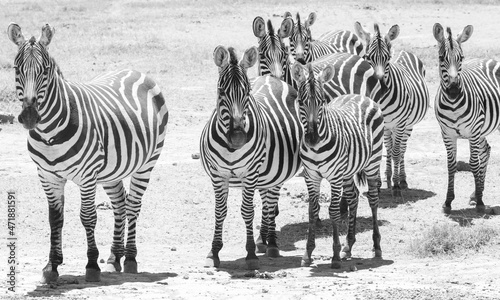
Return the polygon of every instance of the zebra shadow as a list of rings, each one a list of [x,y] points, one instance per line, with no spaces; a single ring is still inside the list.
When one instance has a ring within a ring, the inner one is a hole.
[[[379,208],[395,208],[400,205],[410,203],[412,203],[430,198],[436,195],[434,192],[420,189],[412,189],[402,190],[401,196],[392,196],[392,189],[387,189],[381,188],[379,195]]]
[[[492,217],[494,215],[490,212],[494,211],[490,208],[488,210],[487,208],[486,213],[478,213],[475,208],[476,207],[472,207],[463,209],[456,210],[452,210],[447,216],[448,218],[457,223],[462,227],[468,227],[472,225],[473,220],[478,219],[488,219]]]
[[[32,297],[44,297],[60,296],[64,297],[67,292],[74,290],[82,290],[88,288],[94,288],[104,286],[118,286],[127,283],[155,283],[168,285],[168,283],[163,280],[170,278],[179,276],[175,273],[158,273],[140,272],[136,274],[109,272],[101,272],[101,282],[86,282],[84,274],[80,276],[66,275],[61,275],[56,283],[48,284],[39,284],[34,290],[27,293],[27,296]]]

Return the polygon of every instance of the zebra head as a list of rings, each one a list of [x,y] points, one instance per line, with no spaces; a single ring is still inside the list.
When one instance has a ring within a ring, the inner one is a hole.
[[[283,41],[284,36],[281,32],[275,33],[274,29],[270,20],[268,20],[267,26],[268,30],[267,33],[264,19],[258,16],[254,19],[253,26],[254,35],[258,38],[259,68],[258,75],[265,75],[270,74],[275,77],[284,80],[285,68],[287,67],[289,56],[288,50]]]
[[[299,13],[297,13],[296,17],[297,21],[294,25],[290,12],[287,12],[283,21],[280,29],[280,33],[285,37],[289,37],[290,39],[291,54],[292,54],[295,60],[301,59],[309,63],[311,59],[310,53],[312,38],[310,28],[311,25],[313,25],[316,19],[316,13],[312,12],[309,16],[307,20],[302,25]]]
[[[319,143],[321,136],[325,136],[321,132],[325,126],[321,126],[325,109],[328,103],[328,100],[325,96],[324,84],[332,79],[335,71],[332,65],[328,65],[316,76],[311,63],[304,65],[296,61],[292,67],[292,75],[298,84],[298,100],[301,122],[305,130],[304,141],[307,147],[314,147]]]
[[[365,43],[365,60],[371,65],[375,72],[375,77],[380,81],[386,81],[388,76],[389,66],[390,60],[392,56],[392,48],[391,43],[399,34],[400,30],[398,25],[393,25],[384,37],[382,37],[378,24],[374,23],[374,32],[373,36],[365,30],[359,22],[355,22],[355,32]]]
[[[251,87],[247,74],[247,69],[253,66],[257,62],[258,52],[256,47],[252,47],[246,50],[240,62],[239,63],[235,51],[231,46],[227,49],[222,46],[218,46],[214,51],[214,62],[219,68],[219,79],[217,85],[218,92],[217,99],[217,115],[220,122],[223,126],[228,145],[232,149],[240,149],[245,143],[249,141],[250,135],[247,139],[249,128],[248,116],[251,101],[253,101],[253,97],[250,93]]]
[[[456,39],[453,38],[450,28],[448,26],[447,31],[448,36],[446,39],[444,35],[444,30],[441,24],[436,23],[433,28],[433,34],[438,43],[439,71],[441,79],[440,85],[445,94],[451,99],[456,99],[462,90],[461,72],[462,64],[464,58],[461,44],[469,39],[473,32],[473,26],[471,25],[466,26]]]
[[[39,38],[32,37],[28,40],[26,40],[19,25],[12,23],[8,27],[7,31],[9,39],[18,46],[18,51],[14,63],[16,88],[18,99],[22,101],[22,111],[18,118],[19,122],[27,129],[34,129],[41,119],[39,108],[44,101],[48,83],[52,75],[53,69],[53,62],[48,53],[47,49],[56,30],[48,24],[43,26],[41,34]]]

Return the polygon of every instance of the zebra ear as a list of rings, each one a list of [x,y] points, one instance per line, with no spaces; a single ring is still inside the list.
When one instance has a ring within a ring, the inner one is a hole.
[[[306,67],[299,62],[295,62],[292,66],[291,73],[292,71],[292,78],[298,83],[305,81],[308,75],[307,72],[308,74]]]
[[[396,24],[391,27],[386,35],[386,39],[389,39],[387,40],[392,41],[397,38],[400,32],[400,29],[398,25]]]
[[[435,25],[433,27],[433,34],[435,38],[438,42],[440,42],[444,41],[444,30],[441,24],[437,23],[435,23]]]
[[[45,24],[42,28],[42,32],[38,40],[39,40],[40,44],[46,47],[50,44],[52,38],[55,33],[55,28],[49,25],[50,24]]]
[[[221,68],[225,67],[229,62],[229,53],[227,49],[223,46],[220,45],[216,47],[213,54],[215,65]]]
[[[284,19],[289,18],[293,18],[291,13],[287,11],[287,12],[284,13],[283,17]]]
[[[308,28],[315,23],[316,19],[316,17],[317,17],[315,12],[311,12],[309,16],[305,23],[305,27]]]
[[[265,22],[263,18],[259,16],[258,16],[254,19],[253,24],[253,30],[254,34],[256,37],[261,38],[265,36],[266,35],[265,28]]]
[[[457,42],[461,44],[469,39],[473,32],[473,26],[471,25],[467,25],[463,30],[458,36],[457,38]]]
[[[246,50],[239,64],[245,70],[253,66],[257,61],[258,55],[258,51],[256,47],[255,46]]]
[[[327,65],[321,72],[319,75],[319,79],[320,79],[322,83],[325,83],[333,79],[333,78],[335,74],[335,70],[332,65]]]
[[[8,25],[7,33],[9,38],[12,42],[18,46],[20,46],[25,42],[25,38],[22,32],[21,28],[18,24],[14,23],[10,23],[9,27]]]
[[[371,34],[364,30],[364,29],[360,23],[361,22],[355,22],[354,27],[356,35],[357,35],[365,42],[366,46],[368,45],[371,38]]]
[[[293,19],[291,18],[285,18],[282,22],[281,26],[278,32],[278,34],[280,37],[281,38],[285,38],[290,37],[294,24]]]

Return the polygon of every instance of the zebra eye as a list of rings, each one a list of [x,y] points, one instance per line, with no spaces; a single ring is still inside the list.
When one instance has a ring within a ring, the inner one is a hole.
[[[17,76],[18,75],[20,74],[19,68],[16,66],[13,67]]]

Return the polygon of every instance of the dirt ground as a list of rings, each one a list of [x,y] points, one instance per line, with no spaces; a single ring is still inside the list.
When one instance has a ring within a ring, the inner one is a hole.
[[[5,228],[7,190],[15,190],[18,196],[19,261],[18,292],[15,297],[9,293],[4,278],[0,282],[0,298],[20,298],[115,299],[124,298],[147,299],[476,299],[500,299],[500,239],[496,238],[492,243],[478,251],[443,257],[417,258],[409,252],[409,245],[435,224],[450,222],[462,227],[483,223],[500,229],[500,216],[479,215],[468,203],[468,197],[473,190],[473,176],[466,172],[458,173],[456,179],[456,198],[451,216],[440,213],[446,190],[446,154],[433,110],[433,101],[426,117],[415,129],[409,142],[406,158],[409,188],[401,198],[393,198],[388,190],[382,189],[379,216],[383,255],[381,260],[371,260],[371,214],[367,201],[361,201],[359,205],[357,239],[351,260],[344,261],[341,270],[330,269],[332,250],[331,226],[327,214],[328,202],[322,202],[320,216],[324,224],[318,230],[313,267],[300,267],[300,259],[305,250],[307,231],[307,204],[304,198],[306,190],[303,178],[296,177],[286,183],[282,191],[277,226],[281,257],[273,259],[259,255],[261,269],[257,273],[245,270],[245,229],[240,213],[241,193],[237,190],[230,191],[228,216],[224,224],[224,246],[220,254],[222,264],[218,269],[204,267],[205,257],[210,249],[213,234],[214,214],[214,196],[210,182],[199,161],[190,156],[198,151],[199,135],[214,105],[216,70],[209,53],[198,68],[207,70],[203,81],[187,80],[187,75],[167,77],[158,71],[159,81],[165,82],[167,99],[171,113],[164,150],[156,166],[146,193],[138,223],[138,274],[103,273],[101,283],[87,283],[84,279],[86,256],[85,232],[79,218],[79,190],[72,182],[67,185],[63,244],[64,262],[59,268],[60,280],[56,285],[40,285],[41,270],[46,263],[49,250],[49,229],[46,199],[26,149],[26,132],[19,123],[0,125],[0,220]],[[314,10],[318,13],[317,35],[329,29],[350,29],[355,20],[362,20],[365,25],[375,20],[384,25],[385,30],[396,21],[406,31],[395,48],[418,52],[426,64],[430,94],[433,100],[437,89],[436,48],[431,29],[435,22],[452,25],[456,33],[467,24],[474,24],[476,31],[466,47],[466,56],[473,56],[479,48],[481,54],[500,59],[499,37],[495,35],[500,7],[493,5],[458,5],[453,7],[439,3],[409,4],[405,7],[388,4],[342,4],[336,12],[336,20],[324,17],[325,12],[313,8],[314,4],[280,5],[272,10],[265,6],[267,14],[300,11],[304,14]],[[500,206],[500,138],[496,132],[489,139],[492,150],[486,180],[485,203],[491,207]],[[96,236],[104,271],[112,239],[113,225],[112,210],[99,209]],[[247,46],[257,43],[250,29],[253,17],[264,14],[253,7],[249,12],[236,14],[232,27],[241,26]],[[207,17],[207,25],[202,18],[198,34],[202,35],[223,22]],[[459,160],[468,161],[468,143],[459,141]],[[7,248],[0,249],[1,274],[6,274]],[[256,198],[255,229],[259,224],[261,204]],[[98,188],[97,204],[107,199],[103,189]],[[188,23],[201,16],[185,14]],[[221,36],[221,43],[228,45],[229,36]],[[68,46],[70,42],[66,41],[58,47]],[[216,38],[212,35],[207,35],[208,41]],[[0,237],[8,233],[3,228]],[[276,17],[272,20],[277,24],[280,18]],[[10,87],[15,88],[11,78]]]

